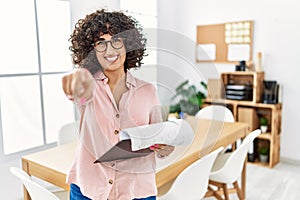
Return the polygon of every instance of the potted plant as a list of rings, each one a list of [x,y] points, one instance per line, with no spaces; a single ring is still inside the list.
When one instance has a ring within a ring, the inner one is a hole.
[[[259,160],[262,162],[267,162],[269,153],[269,148],[265,146],[261,147],[258,149],[259,156]]]
[[[262,133],[266,133],[267,132],[268,124],[268,119],[264,117],[260,117],[259,121],[260,123],[260,128],[262,132]]]
[[[173,103],[171,103],[170,108],[170,113],[186,113],[191,115],[195,115],[200,109],[206,96],[207,84],[201,81],[200,86],[199,90],[195,85],[190,85],[188,80],[187,80],[183,82],[176,88],[176,93],[171,99]],[[203,90],[200,90],[201,86]]]

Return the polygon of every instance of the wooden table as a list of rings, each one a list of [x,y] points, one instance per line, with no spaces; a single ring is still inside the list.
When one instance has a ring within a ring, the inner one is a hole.
[[[194,117],[188,117],[187,120],[193,128],[195,132],[195,136],[192,144],[188,147],[183,155],[175,162],[160,170],[156,174],[156,179],[157,187],[159,188],[170,181],[177,177],[178,174],[189,165],[204,155],[221,146],[226,146],[233,143],[240,138],[244,138],[249,132],[249,128],[248,124],[239,122],[233,123],[227,123],[201,119],[197,119]],[[76,142],[64,145],[63,145],[28,155],[22,157],[22,168],[30,175],[35,176],[62,188],[69,190],[69,185],[65,183],[66,176],[74,158],[76,146]],[[246,183],[246,167],[244,167],[242,175],[242,181],[241,188],[245,195]],[[24,190],[24,199],[26,200],[30,199],[30,197],[26,190]]]
[[[66,182],[66,175],[68,171],[71,167],[72,161],[75,155],[75,151],[77,142],[72,143],[63,145],[52,148],[38,152],[27,155],[22,157],[22,166],[23,170],[27,172],[30,175],[37,177],[55,185],[69,191],[69,186]],[[31,199],[27,191],[24,186],[24,200],[29,200]]]

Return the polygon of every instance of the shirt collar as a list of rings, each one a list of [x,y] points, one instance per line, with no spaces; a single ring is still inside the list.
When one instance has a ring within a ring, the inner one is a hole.
[[[96,72],[96,74],[94,76],[96,80],[101,81],[105,84],[107,84],[108,80],[108,79],[102,71],[100,71]]]
[[[136,80],[133,76],[129,71],[127,71],[126,76],[126,85],[130,90],[132,87],[136,87]]]
[[[125,75],[126,77],[126,85],[130,90],[132,87],[136,87],[136,80],[133,76],[128,70]],[[96,80],[100,80],[101,81],[105,84],[107,84],[108,80],[108,79],[102,71],[100,71],[96,73],[94,77],[95,77]]]

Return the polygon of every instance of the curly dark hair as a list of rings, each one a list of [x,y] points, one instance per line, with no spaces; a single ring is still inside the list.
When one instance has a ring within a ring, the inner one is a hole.
[[[128,16],[121,12],[109,12],[102,9],[88,15],[83,19],[81,19],[76,23],[74,31],[69,40],[72,44],[69,49],[72,51],[72,59],[76,67],[88,69],[93,75],[102,68],[96,57],[96,52],[94,49],[93,45],[101,36],[105,34],[109,34],[112,36],[117,35],[123,39],[126,50],[126,59],[124,65],[124,72],[131,68],[136,68],[141,66],[143,57],[146,56],[146,47],[146,39],[142,33],[142,26],[132,16]]]

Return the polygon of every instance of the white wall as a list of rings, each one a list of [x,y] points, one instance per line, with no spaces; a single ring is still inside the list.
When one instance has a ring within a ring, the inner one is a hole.
[[[300,50],[300,11],[300,2],[296,0],[251,0],[246,1],[234,0],[213,0],[209,1],[199,0],[164,0],[158,2],[158,23],[160,28],[172,30],[184,35],[195,42],[196,38],[196,25],[219,23],[243,20],[254,20],[254,58],[257,51],[263,51],[263,58],[262,65],[265,72],[265,79],[275,80],[283,86],[283,93],[282,100],[283,104],[282,121],[281,150],[281,156],[289,159],[300,160],[299,148],[300,138],[298,122],[300,118],[300,108],[299,104],[300,94],[300,78],[298,77],[300,72],[300,58],[299,54]],[[164,63],[175,68],[186,69],[191,67],[182,62],[178,63],[175,59],[171,60],[161,52],[158,56],[159,63]],[[233,66],[216,66],[219,69],[231,71]],[[200,67],[205,68],[205,66]]]
[[[118,0],[83,0],[85,1],[79,0],[70,0],[71,17],[71,21],[72,31],[75,24],[78,20],[84,18],[86,15],[91,13],[95,11],[96,10],[105,9],[114,10],[118,10],[120,7],[120,1]]]

